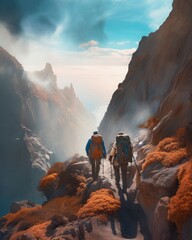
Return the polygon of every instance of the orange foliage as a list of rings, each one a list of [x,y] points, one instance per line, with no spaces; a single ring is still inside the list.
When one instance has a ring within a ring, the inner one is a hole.
[[[42,178],[39,184],[39,190],[41,191],[45,191],[45,189],[53,187],[54,188],[55,188],[58,182],[58,175],[57,173],[53,173],[51,174],[46,176]]]
[[[153,117],[150,118],[145,122],[138,127],[142,128],[153,129],[159,122],[159,120],[157,118]]]
[[[112,191],[107,189],[102,189],[92,193],[86,204],[79,210],[78,215],[81,218],[93,216],[100,214],[105,214],[107,215],[115,213],[119,208],[120,206],[120,202],[119,200],[115,198]]]
[[[47,175],[54,173],[61,173],[64,168],[64,163],[62,162],[55,162],[50,168],[47,173]]]
[[[46,221],[46,222],[39,224],[33,226],[26,230],[17,232],[11,236],[10,240],[16,240],[24,234],[29,234],[33,236],[37,239],[42,240],[40,239],[47,240],[51,238],[47,237],[46,236],[46,230],[48,226],[50,223],[50,221]]]
[[[161,162],[165,167],[169,167],[177,165],[182,160],[186,157],[187,157],[187,150],[184,148],[182,148],[176,151],[167,153],[168,152],[153,152],[148,154],[144,163],[142,166],[143,170],[144,169],[148,166],[155,162]]]
[[[156,151],[170,152],[180,149],[181,145],[180,147],[181,144],[178,142],[177,138],[173,137],[170,137],[166,138],[159,142],[158,147],[157,145]]]
[[[23,228],[24,225],[25,229],[29,228],[37,224],[40,224],[44,222],[48,221],[55,215],[65,216],[68,217],[76,215],[80,208],[81,208],[82,204],[80,203],[81,199],[75,196],[74,197],[64,196],[66,197],[62,197],[56,198],[48,202],[42,206],[43,207],[39,206],[32,208],[23,208],[17,212],[15,213],[10,213],[5,216],[5,217],[7,221],[7,225],[11,224],[18,225],[20,229],[24,229]]]
[[[81,198],[80,197],[72,196],[67,196],[63,197],[59,197],[54,199],[50,201],[45,204],[44,203],[43,209],[47,212],[53,216],[56,215],[60,215],[68,217],[75,215],[77,215],[77,213],[82,206],[81,202]]]
[[[180,166],[178,174],[179,186],[179,187],[175,196],[171,198],[168,208],[168,217],[171,221],[175,222],[179,231],[180,232],[181,232],[183,224],[184,223],[190,218],[192,217],[192,158],[191,160]]]
[[[70,172],[66,170],[67,171],[63,172],[59,175],[60,179],[58,185],[58,187],[65,185],[66,190],[66,194],[71,196],[77,194],[81,195],[85,189],[86,187],[86,181],[85,177],[76,173],[70,173]]]
[[[65,190],[63,194],[72,196],[73,195],[82,196],[86,188],[86,179],[83,175],[79,175],[79,173],[73,171],[73,168],[68,167],[67,165],[61,162],[56,162],[49,170],[46,176],[44,176],[41,180],[39,184],[39,190],[43,192],[45,196],[49,199],[51,198],[55,190],[62,188],[65,186]]]
[[[186,147],[184,143],[178,140],[178,138],[174,137],[168,137],[159,142],[159,143],[155,149],[154,152],[151,152],[147,154],[145,161],[142,167],[144,169],[148,166],[155,162],[161,162],[164,166],[169,167],[174,166],[180,163],[180,161],[181,161],[188,156],[188,152]]]
[[[17,212],[15,213],[10,213],[5,216],[5,217],[7,220],[7,225],[14,223],[14,225],[17,225],[19,223],[21,224],[22,222],[29,225],[29,227],[37,223],[42,221],[44,218],[44,216],[41,216],[42,208],[41,206],[37,206],[33,208],[23,208]]]

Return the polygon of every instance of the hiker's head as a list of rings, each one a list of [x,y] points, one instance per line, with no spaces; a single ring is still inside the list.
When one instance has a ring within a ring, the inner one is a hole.
[[[119,132],[117,135],[117,136],[124,135],[124,133],[123,132]]]
[[[93,134],[93,135],[97,135],[98,133],[98,131],[94,131]]]

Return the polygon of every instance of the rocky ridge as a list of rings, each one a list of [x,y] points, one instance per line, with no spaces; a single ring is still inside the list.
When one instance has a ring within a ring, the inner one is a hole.
[[[115,91],[112,98],[105,115],[99,127],[100,131],[108,141],[108,145],[112,142],[118,131],[124,131],[128,132],[133,136],[138,133],[138,126],[149,118],[154,116],[161,122],[155,130],[153,134],[153,143],[157,144],[159,140],[174,134],[178,128],[186,125],[192,120],[190,112],[191,108],[191,57],[192,48],[191,43],[192,39],[192,35],[190,30],[192,21],[190,11],[192,8],[192,4],[190,0],[173,0],[173,9],[167,19],[158,30],[147,37],[143,37],[136,52],[135,52],[129,65],[129,69],[124,81],[122,82],[121,87]]]
[[[76,152],[82,151],[84,145],[95,125],[95,119],[84,107],[76,95],[72,85],[63,89],[58,89],[56,82],[56,77],[50,64],[46,64],[45,69],[32,73],[26,73],[20,63],[6,51],[0,47],[0,110],[1,114],[0,121],[0,167],[1,165],[0,176],[1,204],[1,216],[8,209],[12,201],[17,200],[30,199],[37,202],[42,198],[37,189],[38,182],[40,178],[54,161],[63,161]]]

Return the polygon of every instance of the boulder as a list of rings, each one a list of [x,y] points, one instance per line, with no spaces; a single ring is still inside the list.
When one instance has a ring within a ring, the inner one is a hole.
[[[155,209],[154,216],[154,221],[152,235],[153,235],[153,239],[158,240],[174,240],[178,239],[176,225],[168,220],[168,204],[170,200],[170,198],[168,197],[162,197],[159,201]]]
[[[22,208],[32,208],[36,206],[36,204],[28,200],[23,200],[25,201],[13,202],[11,205],[10,210],[12,213],[16,213],[17,212]]]
[[[145,212],[146,213],[149,224],[150,231],[152,232],[153,230],[154,216],[154,212],[160,199],[163,197],[171,197],[176,194],[177,189],[178,187],[177,174],[178,170],[178,166],[167,168],[163,166],[160,162],[156,162],[146,167],[147,168],[143,171],[137,197],[138,201]]]

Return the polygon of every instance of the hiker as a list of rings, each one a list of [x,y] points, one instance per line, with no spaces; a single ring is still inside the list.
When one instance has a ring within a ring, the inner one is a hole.
[[[113,164],[115,175],[116,185],[119,189],[120,187],[120,168],[121,170],[122,177],[123,191],[126,192],[127,190],[127,176],[128,162],[132,162],[132,155],[133,157],[132,150],[132,145],[130,139],[130,138],[128,135],[121,132],[116,136],[116,140],[113,145],[111,151],[109,155],[109,160],[111,164]]]
[[[88,157],[89,157],[91,165],[92,165],[92,176],[94,181],[97,180],[99,174],[101,161],[102,158],[106,158],[106,151],[104,143],[102,136],[98,134],[98,131],[94,131],[92,136],[88,141],[86,147],[86,152]]]

